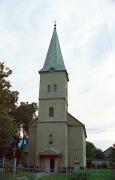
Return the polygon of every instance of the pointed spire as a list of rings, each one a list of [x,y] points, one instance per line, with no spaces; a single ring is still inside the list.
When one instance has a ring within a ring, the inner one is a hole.
[[[56,28],[56,21],[55,21],[53,34],[51,40],[49,48],[47,54],[45,62],[43,68],[39,71],[47,71],[51,69],[58,70],[66,70],[65,67],[62,55],[60,46],[57,33]]]

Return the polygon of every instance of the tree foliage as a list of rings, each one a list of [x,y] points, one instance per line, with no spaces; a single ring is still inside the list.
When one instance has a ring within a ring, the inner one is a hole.
[[[14,148],[16,148],[16,153],[19,152],[17,157],[20,159],[26,136],[25,135],[28,135],[28,128],[30,121],[31,121],[37,118],[36,116],[36,112],[38,108],[36,103],[35,102],[31,103],[25,102],[21,102],[19,106],[18,103],[18,94],[20,94],[16,91],[12,91],[11,88],[11,84],[9,80],[8,80],[10,75],[12,74],[12,70],[11,70],[7,67],[6,67],[4,63],[0,62],[0,153],[3,154],[5,153],[5,156],[10,159],[11,159],[13,154]],[[20,127],[24,127],[23,128],[24,135],[22,140],[22,145],[20,149],[19,150],[18,143],[20,142],[20,138],[19,134],[20,130]]]
[[[11,85],[9,81],[8,82],[8,78],[12,73],[12,71],[2,63],[0,61],[0,144],[7,144],[10,140],[11,137],[15,131],[16,128],[14,119],[13,114],[14,110],[15,111],[17,100],[18,102],[18,94],[20,94],[16,91],[11,91]]]
[[[87,141],[86,144],[86,157],[89,158],[94,158],[96,154],[96,148],[93,143]]]
[[[104,154],[102,150],[101,149],[97,149],[93,143],[87,141],[86,144],[86,156],[88,160],[88,158],[93,159],[103,159],[104,158]]]
[[[21,102],[19,106],[17,106],[15,113],[15,119],[18,126],[18,127],[22,126],[25,132],[28,133],[28,130],[29,124],[32,120],[36,119],[36,112],[38,108],[37,103],[33,102],[31,103],[25,102]]]
[[[100,149],[96,149],[96,153],[95,158],[98,159],[104,159],[105,157],[105,156],[102,150]]]

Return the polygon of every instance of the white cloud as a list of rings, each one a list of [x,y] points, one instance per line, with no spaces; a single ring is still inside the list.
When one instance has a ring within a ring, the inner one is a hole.
[[[115,25],[114,21],[115,13],[115,5],[114,1],[106,0],[95,1],[89,0],[73,0],[69,1],[63,0],[50,0],[46,1],[42,0],[15,0],[5,0],[0,2],[0,38],[1,42],[0,47],[0,56],[14,72],[11,78],[13,89],[19,90],[20,94],[20,100],[27,101],[38,100],[38,95],[39,77],[36,72],[40,70],[45,60],[45,58],[52,32],[53,21],[57,18],[57,29],[65,63],[70,77],[69,88],[69,111],[86,124],[88,135],[88,139],[97,144],[98,146],[103,148],[109,146],[114,140],[114,129],[111,127],[115,126],[115,92],[115,73],[114,69],[115,65],[115,56],[114,52],[115,48]],[[102,128],[111,129],[111,133],[107,133],[110,131],[101,132],[98,134],[88,130],[89,128],[104,129]]]

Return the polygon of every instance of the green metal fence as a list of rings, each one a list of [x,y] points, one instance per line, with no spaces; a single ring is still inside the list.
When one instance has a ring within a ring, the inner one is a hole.
[[[115,180],[115,169],[89,169],[73,171],[75,170],[72,168],[62,168],[57,170],[57,172],[54,172],[55,170],[51,172],[48,171],[50,170],[45,170],[40,168],[34,167],[36,168],[24,167],[23,165],[19,166],[20,165],[16,166],[15,160],[13,164],[9,164],[4,162],[4,159],[0,164],[0,180],[4,179],[5,180],[11,180],[16,177],[23,176],[25,176],[29,178],[29,180],[34,180],[35,177],[36,179],[37,180]]]
[[[63,180],[67,180],[65,179],[70,180],[115,180],[115,174],[114,170],[109,169],[97,170],[93,170],[89,169],[91,170],[81,170],[74,172],[75,171],[71,172],[67,171],[66,173],[58,173],[50,174],[48,179],[48,176],[43,178],[43,180],[51,180],[52,177],[53,180],[59,177],[63,179]]]
[[[68,171],[68,170],[65,172],[59,172],[53,173],[55,172],[49,172],[41,171],[40,169],[30,168],[16,168],[16,172],[15,177],[20,176],[25,176],[29,177],[30,180],[32,179],[33,180],[35,176],[36,178],[36,180],[40,179],[41,180],[73,180],[115,180],[115,170],[110,169],[94,170],[88,169],[90,170],[79,170],[75,172],[73,171]],[[6,171],[8,170],[4,168],[0,173],[2,175],[6,175],[10,177],[14,177],[13,169],[10,169],[10,171]],[[8,180],[10,179],[5,179]]]

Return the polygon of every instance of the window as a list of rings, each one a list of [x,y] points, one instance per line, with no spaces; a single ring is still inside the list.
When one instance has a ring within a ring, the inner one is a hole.
[[[55,108],[51,107],[49,109],[49,117],[53,117],[54,115],[54,109]]]
[[[53,67],[51,67],[50,70],[53,71],[56,69]]]
[[[51,92],[51,85],[48,85],[47,87],[47,91],[50,92]]]
[[[49,144],[53,144],[53,135],[51,133],[49,136]]]
[[[57,90],[57,85],[53,85],[53,91],[56,92]]]
[[[47,92],[52,92],[50,91],[56,92],[57,90],[57,85],[55,84],[53,85],[48,85],[47,88]]]

